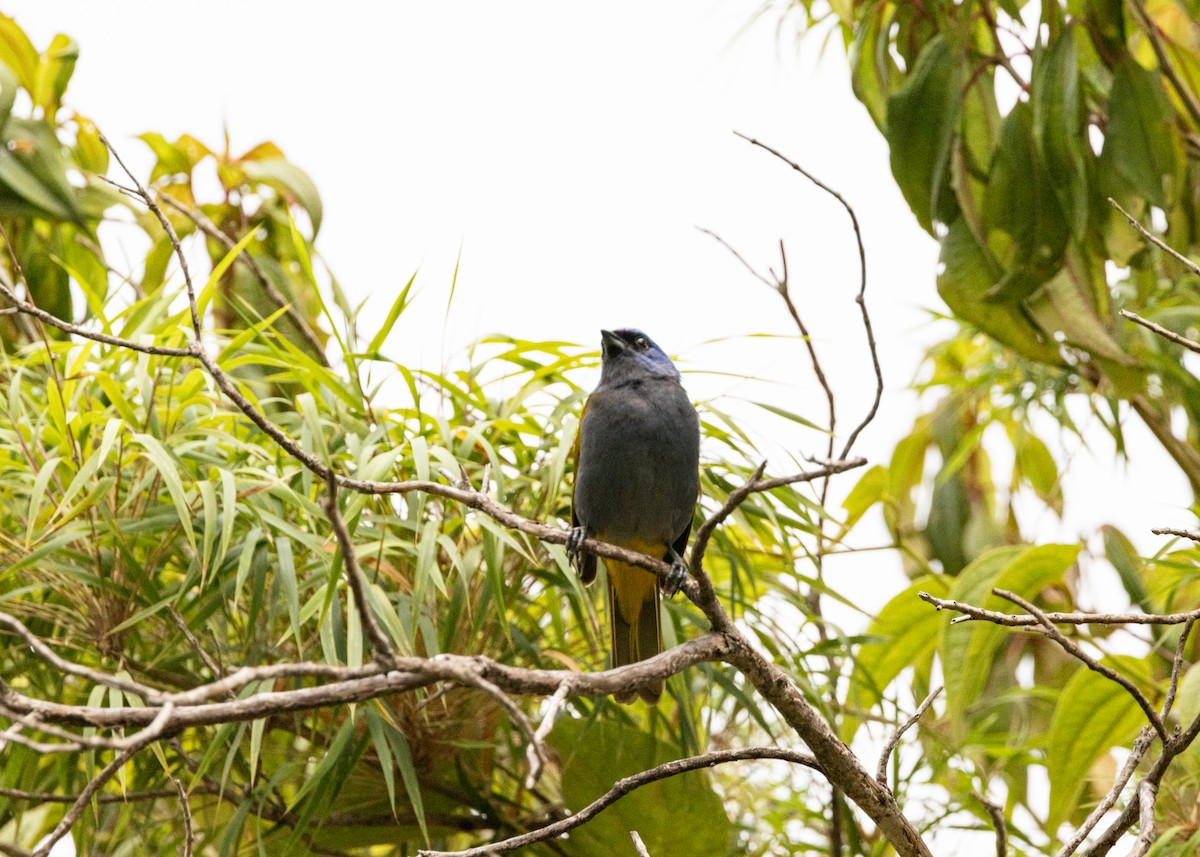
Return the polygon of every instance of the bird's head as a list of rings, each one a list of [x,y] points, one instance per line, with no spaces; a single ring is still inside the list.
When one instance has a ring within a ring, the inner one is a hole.
[[[648,378],[668,378],[678,381],[681,377],[671,360],[661,348],[642,332],[636,329],[621,329],[616,331],[602,330],[602,368],[601,383],[613,383]]]

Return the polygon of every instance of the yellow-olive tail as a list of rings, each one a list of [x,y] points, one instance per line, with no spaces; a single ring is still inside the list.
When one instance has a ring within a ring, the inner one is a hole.
[[[625,666],[651,657],[662,651],[657,577],[641,568],[610,561],[608,567],[609,616],[612,645],[612,667]],[[664,691],[662,682],[614,694],[617,702],[630,703],[639,696],[649,704],[656,704]]]

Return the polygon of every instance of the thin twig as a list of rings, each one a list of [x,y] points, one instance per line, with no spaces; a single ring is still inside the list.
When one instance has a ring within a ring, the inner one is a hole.
[[[1157,836],[1155,821],[1155,809],[1158,790],[1157,785],[1145,778],[1138,786],[1139,810],[1139,834],[1133,848],[1129,853],[1129,857],[1144,857],[1153,845]]]
[[[246,265],[277,309],[282,309],[308,343],[316,359],[324,366],[329,366],[324,346],[308,321],[292,301],[283,294],[267,276],[246,247],[237,255],[237,261]],[[192,221],[203,233],[221,243],[228,251],[232,251],[238,243],[218,228],[204,213],[185,204],[167,194],[160,192],[157,197],[175,210]]]
[[[1123,309],[1118,312],[1124,317],[1150,330],[1165,339],[1196,353],[1200,353],[1200,343],[1175,333],[1139,315],[1128,310]]]
[[[1154,740],[1154,732],[1148,727],[1143,727],[1134,743],[1130,754],[1114,780],[1113,784],[1105,796],[1071,838],[1056,855],[1056,857],[1071,857],[1094,828],[1116,803],[1129,780]]]
[[[167,727],[173,707],[169,702],[146,730],[130,739],[129,745],[87,783],[77,799],[66,812],[61,820],[33,853],[33,857],[47,857],[54,845],[67,833],[89,804],[92,796],[122,767],[140,751],[162,735]]]
[[[602,796],[572,815],[537,830],[500,841],[460,851],[419,850],[418,857],[483,857],[513,850],[556,838],[583,824],[627,794],[644,785],[681,774],[730,762],[753,759],[777,759],[808,767],[819,772],[824,771],[812,756],[776,747],[764,747],[739,750],[724,750],[666,763],[619,780]]]
[[[1133,10],[1135,19],[1149,40],[1161,70],[1171,83],[1193,124],[1200,124],[1200,101],[1183,80],[1176,69],[1164,45],[1156,23],[1147,12],[1141,0],[1130,0],[1129,4]]]
[[[173,784],[177,793],[180,809],[184,824],[184,840],[183,857],[193,857],[194,849],[194,833],[192,816],[187,794],[181,782],[168,774],[168,778]]]
[[[996,857],[1007,857],[1007,826],[1003,810],[1000,806],[980,794],[974,793],[971,795],[981,804],[991,820],[995,833]]]
[[[1050,621],[1056,624],[1079,625],[1121,625],[1125,624],[1164,625],[1182,624],[1200,619],[1200,609],[1184,613],[1158,614],[1132,613],[1074,613],[1054,612],[1042,614]],[[954,600],[940,598],[921,591],[917,596],[939,610],[945,609],[965,614],[952,620],[952,625],[970,620],[977,620],[1010,627],[1040,625],[1040,619],[1031,615],[1012,614],[988,610]]]
[[[1188,530],[1172,528],[1155,528],[1150,531],[1157,535],[1171,535],[1186,538],[1195,541],[1200,542],[1200,532]]]
[[[526,754],[529,770],[524,785],[527,790],[533,789],[539,781],[545,765],[545,756],[543,745],[554,725],[571,689],[571,683],[567,681],[550,697],[545,714],[526,750]]]
[[[1134,228],[1147,240],[1174,258],[1195,274],[1200,275],[1200,265],[1177,251],[1147,229],[1131,214],[1111,197],[1107,201],[1122,214]]]
[[[1141,691],[1129,679],[1097,661],[1085,652],[1075,643],[1063,635],[1046,615],[1030,602],[1011,592],[1001,589],[993,589],[994,594],[1023,608],[1037,618],[1049,637],[1067,652],[1082,662],[1090,669],[1119,685],[1126,690],[1142,710],[1164,744],[1169,740],[1164,721]]]
[[[1191,632],[1195,624],[1195,620],[1191,620],[1185,623],[1180,635],[1173,658],[1171,675],[1161,714],[1164,721],[1168,718],[1176,696],[1179,681],[1183,670],[1186,645]]]
[[[866,255],[858,218],[853,208],[841,194],[818,179],[798,164],[770,146],[735,130],[735,135],[775,156],[839,202],[849,214],[855,234],[860,264],[860,286],[856,301],[859,305],[871,357],[876,383],[876,387],[872,405],[865,417],[851,433],[839,457],[844,458],[848,455],[858,436],[876,416],[882,398],[883,388],[883,377],[871,321],[865,299],[865,292],[867,283]]]
[[[396,654],[389,639],[383,632],[376,620],[366,592],[367,584],[362,574],[347,525],[339,510],[337,482],[333,477],[334,471],[329,467],[327,483],[329,491],[322,504],[331,525],[340,549],[347,580],[366,636],[371,646],[373,658],[385,669],[391,669],[396,661]]]
[[[151,196],[149,192],[124,162],[116,150],[102,133],[97,132],[100,140],[109,151],[122,169],[132,182],[138,194],[159,221],[171,244],[184,276],[192,325],[197,343],[202,339],[202,329],[196,300],[196,296],[186,257],[182,250],[179,238],[168,218]]]
[[[918,722],[920,718],[942,691],[943,687],[939,687],[930,692],[920,704],[912,716],[892,732],[881,753],[877,767],[876,780],[883,786],[888,787],[887,768],[891,755],[904,733]]]
[[[635,849],[639,857],[651,857],[646,847],[639,834],[636,830],[632,830],[630,833]]]
[[[124,679],[65,660],[59,656],[27,628],[20,620],[6,613],[0,612],[0,624],[5,625],[21,637],[36,654],[60,672],[85,678],[94,683],[135,695],[148,702],[157,702],[162,700],[163,694],[155,689],[139,683]]]

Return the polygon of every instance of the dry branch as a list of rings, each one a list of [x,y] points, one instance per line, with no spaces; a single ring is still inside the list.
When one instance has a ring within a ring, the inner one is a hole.
[[[816,759],[809,755],[774,747],[764,747],[738,750],[718,751],[663,764],[617,781],[609,791],[574,814],[535,831],[473,848],[451,852],[431,850],[418,851],[419,857],[486,857],[556,838],[583,824],[627,794],[644,785],[681,774],[730,762],[753,759],[776,759],[800,765],[825,773]]]

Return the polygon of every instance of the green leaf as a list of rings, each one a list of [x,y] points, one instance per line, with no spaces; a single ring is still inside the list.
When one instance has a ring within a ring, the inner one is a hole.
[[[955,580],[948,598],[991,610],[1012,612],[1013,605],[992,594],[994,588],[1006,589],[1033,600],[1045,587],[1062,580],[1064,574],[1075,562],[1081,546],[1051,544],[1032,547],[1003,547],[987,552],[966,567]],[[943,619],[940,646],[946,690],[947,712],[961,730],[966,727],[969,713],[985,686],[998,651],[1012,630],[984,622],[973,621],[950,625]]]
[[[409,304],[408,297],[411,288],[415,280],[416,272],[414,272],[393,303],[385,319],[383,324],[373,337],[367,348],[367,355],[377,354],[399,317]]]
[[[1144,714],[1128,691],[1109,679],[1087,668],[1080,668],[1060,691],[1047,738],[1046,762],[1050,781],[1050,797],[1046,829],[1052,831],[1069,818],[1078,805],[1089,779],[1089,771],[1100,757],[1114,747],[1127,747],[1142,726],[1148,725]],[[1144,687],[1154,686],[1146,663],[1138,658],[1122,655],[1103,658],[1100,662]]]
[[[1193,722],[1200,714],[1200,664],[1191,664],[1185,671],[1178,685],[1174,712],[1181,722],[1185,724]],[[1192,754],[1200,751],[1194,742],[1190,748]]]
[[[1110,525],[1104,525],[1101,529],[1103,536],[1106,557],[1116,570],[1132,603],[1147,613],[1155,612],[1146,586],[1147,576],[1145,565],[1129,539],[1118,529]]]
[[[844,500],[842,507],[847,513],[844,525],[849,530],[870,507],[882,499],[887,489],[889,480],[888,469],[879,464],[866,471]]]
[[[1129,56],[1117,63],[1108,102],[1108,124],[1105,134],[1102,162],[1122,176],[1132,194],[1145,198],[1158,207],[1170,210],[1182,186],[1184,160],[1181,141],[1176,127],[1174,111],[1159,74],[1145,69]]]
[[[3,131],[4,145],[0,147],[0,191],[6,191],[34,208],[34,216],[48,216],[62,220],[79,221],[82,217],[76,202],[75,193],[66,176],[66,164],[62,157],[60,145],[51,128],[44,122],[10,117]]]
[[[315,184],[305,171],[283,158],[267,158],[260,160],[254,159],[242,160],[239,165],[248,177],[253,181],[265,184],[296,200],[306,211],[312,224],[314,239],[319,230],[323,219],[323,205]]]
[[[1076,258],[1077,254],[1072,253],[1066,265],[1027,304],[1028,312],[1046,333],[1056,337],[1061,334],[1068,343],[1082,348],[1095,356],[1127,366],[1133,365],[1134,359],[1124,353],[1107,328],[1092,303],[1092,292],[1086,271]]]
[[[628,841],[630,830],[637,830],[651,854],[730,854],[734,831],[707,771],[696,771],[655,782],[631,792],[571,834],[572,857],[610,857],[621,849],[614,844]],[[568,811],[578,811],[608,790],[618,780],[675,758],[678,749],[643,731],[628,720],[560,718],[548,740],[562,760],[562,800]],[[663,812],[662,807],[671,807],[671,812]]]
[[[47,119],[53,121],[68,83],[73,73],[79,54],[79,47],[75,40],[61,33],[55,35],[42,57],[38,70],[35,89],[32,94],[34,103],[42,108]]]
[[[1024,429],[1019,429],[1015,434],[1014,444],[1016,459],[1016,466],[1021,476],[1034,490],[1038,497],[1061,512],[1061,494],[1058,483],[1059,475],[1057,465],[1047,446],[1041,439]]]
[[[205,286],[197,297],[197,308],[199,313],[202,318],[207,308],[218,288],[221,280],[230,267],[256,236],[256,227],[251,227],[247,232],[222,258],[213,268]]]
[[[949,152],[961,105],[958,66],[947,41],[940,33],[926,43],[906,80],[888,99],[886,137],[889,143],[892,172],[906,200],[921,226],[932,234],[934,221],[949,222],[955,210],[949,179]]]
[[[1032,110],[1028,102],[1018,102],[1004,120],[988,180],[983,209],[982,227],[987,247],[1006,273],[988,293],[989,300],[1014,303],[1026,297],[1062,266],[1069,230],[1033,139]]]
[[[385,725],[375,707],[376,703],[372,703],[364,709],[368,727],[384,778],[392,814],[396,815],[396,797],[393,755],[385,731]]]
[[[36,79],[39,62],[38,52],[24,32],[9,15],[0,15],[0,59],[17,77],[21,85],[32,93],[36,87]]]
[[[994,284],[998,282],[1001,272],[978,243],[964,219],[960,218],[951,224],[942,244],[937,288],[939,294],[955,315],[1022,355],[1043,363],[1058,365],[1063,363],[1057,347],[1043,336],[1016,305],[988,301]]]
[[[27,549],[32,545],[34,532],[36,528],[37,520],[41,505],[46,497],[46,491],[50,480],[54,475],[58,466],[64,460],[60,457],[54,456],[47,459],[37,473],[30,493],[27,517],[27,524],[25,544]]]
[[[384,732],[391,747],[408,797],[422,834],[423,838],[428,845],[429,838],[422,795],[417,773],[407,737],[388,719],[384,724]]]
[[[191,512],[179,473],[171,456],[157,439],[147,434],[134,433],[132,437],[133,441],[143,446],[149,458],[159,472],[168,489],[187,539],[193,551],[198,551],[191,520]]]
[[[299,600],[297,578],[292,550],[291,539],[286,536],[279,536],[276,541],[276,549],[278,560],[279,579],[286,601],[290,623],[298,648],[303,649],[300,631],[299,610]]]
[[[1091,152],[1087,147],[1083,104],[1080,88],[1078,61],[1073,24],[1059,33],[1047,50],[1035,56],[1035,65],[1032,83],[1033,134],[1050,183],[1058,197],[1063,212],[1074,236],[1082,241],[1087,227],[1089,190],[1087,176],[1086,156]]]

